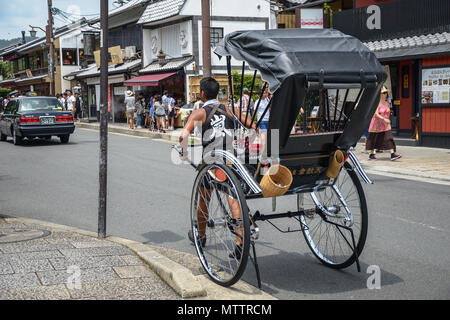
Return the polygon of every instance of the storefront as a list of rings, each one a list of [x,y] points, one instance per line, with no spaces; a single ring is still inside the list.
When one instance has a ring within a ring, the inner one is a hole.
[[[385,85],[392,90],[393,106],[391,119],[393,131],[399,136],[416,140],[416,144],[425,146],[450,148],[450,14],[450,0],[356,0],[354,9],[333,13],[333,24],[334,28],[359,39],[371,50],[385,67],[389,77]],[[378,9],[378,14],[370,14],[368,8],[374,4]],[[382,20],[376,28],[378,18]]]
[[[392,56],[392,52],[388,55],[387,51],[377,51],[380,61],[384,65],[389,76],[385,84],[391,91],[393,106],[391,116],[393,131],[399,136],[415,139],[418,145],[450,148],[450,46],[445,55],[429,55],[426,51],[436,48],[432,46],[422,46],[419,50],[415,51],[418,55],[403,59],[400,55]],[[447,37],[450,44],[450,32]]]
[[[136,74],[141,66],[141,60],[132,60],[119,65],[110,65],[108,71],[108,110],[110,121],[117,123],[126,122],[126,109],[124,101],[127,88],[124,82],[131,77]],[[87,104],[89,121],[98,121],[100,106],[100,72],[97,66],[95,64],[90,66],[83,71],[76,74],[76,78],[78,82],[82,83],[82,96],[86,96],[85,100]]]

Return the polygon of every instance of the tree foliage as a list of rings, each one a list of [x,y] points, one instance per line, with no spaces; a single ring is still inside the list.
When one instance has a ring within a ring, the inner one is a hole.
[[[6,98],[9,92],[11,92],[11,89],[5,88],[0,87],[0,96],[4,98]]]
[[[236,71],[232,71],[233,83],[233,92],[236,99],[237,101],[240,97],[241,91],[241,84],[242,76],[240,71],[234,70]],[[258,77],[257,75],[255,82],[252,98],[255,101],[259,99],[259,94],[262,88],[263,84],[263,82],[259,75]],[[249,75],[245,74],[244,77],[243,88],[247,88],[250,92],[252,84],[253,79],[253,75]]]

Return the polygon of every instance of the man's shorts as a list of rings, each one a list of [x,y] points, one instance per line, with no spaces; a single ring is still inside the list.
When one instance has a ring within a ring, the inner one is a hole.
[[[259,125],[260,130],[265,131],[267,131],[268,127],[268,121],[261,121],[260,126]]]
[[[173,109],[169,114],[168,118],[169,116],[169,120],[170,118],[174,118],[175,117],[175,113]]]
[[[74,113],[74,119],[78,119],[79,117],[81,120],[81,116],[82,112],[81,109],[76,109]]]
[[[135,116],[134,110],[127,110],[127,118],[130,119],[134,119],[134,114]]]

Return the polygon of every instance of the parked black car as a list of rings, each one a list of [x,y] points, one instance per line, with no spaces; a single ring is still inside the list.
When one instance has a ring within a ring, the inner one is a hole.
[[[74,132],[75,127],[72,114],[67,111],[63,111],[57,99],[52,97],[18,97],[10,100],[6,107],[0,112],[0,141],[6,141],[8,136],[12,136],[15,145],[20,144],[24,138],[32,139],[36,137],[49,139],[53,136],[58,136],[62,143],[68,143],[70,135]]]

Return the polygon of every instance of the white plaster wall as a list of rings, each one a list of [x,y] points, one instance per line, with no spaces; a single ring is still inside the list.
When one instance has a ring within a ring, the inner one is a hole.
[[[266,30],[266,22],[258,22],[236,21],[211,21],[211,27],[219,27],[224,28],[224,36],[229,33],[236,31],[243,30]],[[213,51],[215,48],[211,48],[211,64],[213,69],[215,65],[216,66],[226,66],[226,59],[222,57],[221,61]],[[202,48],[202,24],[200,20],[198,24],[199,50],[199,62],[201,66],[203,65]],[[232,66],[240,66],[242,62],[232,59]]]
[[[218,16],[245,17],[270,17],[270,3],[266,0],[211,0],[211,15]],[[181,15],[190,15],[201,16],[201,0],[187,0],[180,14]]]
[[[143,29],[143,65],[144,67],[151,63],[152,59],[153,59],[151,38],[152,30],[148,29]]]
[[[143,48],[144,54],[143,63],[144,67],[150,64],[153,60],[157,59],[157,56],[162,46],[162,35],[161,28],[157,29],[143,29]],[[181,46],[181,56],[189,55],[193,55],[192,32],[192,21],[186,21],[178,24],[174,24],[170,27],[179,27],[179,31],[177,35],[173,35],[176,39],[177,43]]]

